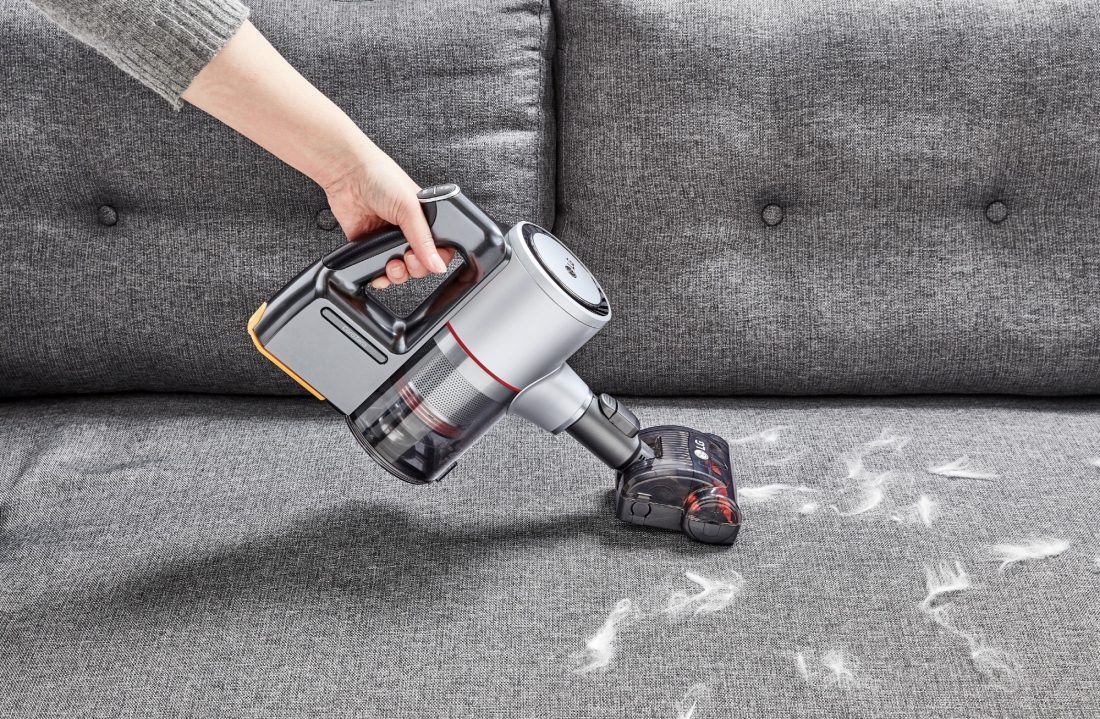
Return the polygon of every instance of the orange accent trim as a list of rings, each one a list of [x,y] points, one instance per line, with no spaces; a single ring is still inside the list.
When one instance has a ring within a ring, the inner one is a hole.
[[[265,301],[250,318],[247,324],[248,332],[259,352],[283,371],[318,399],[324,401],[325,397],[277,358],[266,349],[261,343],[255,331],[255,327],[262,317],[268,304]]]
[[[461,340],[448,321],[446,326],[460,347],[483,371],[500,384],[514,392],[518,393],[522,390],[506,382],[495,374],[478,359]]]

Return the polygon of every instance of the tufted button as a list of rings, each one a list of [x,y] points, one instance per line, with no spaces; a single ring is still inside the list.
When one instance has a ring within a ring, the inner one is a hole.
[[[993,201],[986,207],[985,214],[988,220],[993,223],[999,223],[1005,220],[1008,216],[1008,210],[1005,204],[1000,201]]]
[[[100,223],[105,226],[114,226],[118,220],[118,213],[114,208],[108,205],[101,205],[97,211],[97,216]]]
[[[784,218],[784,212],[783,208],[775,204],[769,204],[763,208],[761,215],[763,222],[768,226],[775,226],[781,223]]]
[[[316,219],[316,224],[318,228],[327,231],[331,231],[335,229],[338,223],[330,209],[326,207],[317,212]]]

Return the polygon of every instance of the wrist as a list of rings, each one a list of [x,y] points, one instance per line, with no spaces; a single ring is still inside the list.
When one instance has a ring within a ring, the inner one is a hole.
[[[342,134],[333,141],[320,148],[316,155],[315,168],[305,173],[328,193],[336,191],[354,174],[362,171],[364,167],[370,167],[376,165],[383,153],[370,139],[351,123],[350,118],[348,122],[354,130]]]

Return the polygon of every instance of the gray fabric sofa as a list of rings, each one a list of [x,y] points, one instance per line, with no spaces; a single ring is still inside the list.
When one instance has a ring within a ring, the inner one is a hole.
[[[411,487],[388,476],[364,455],[335,412],[305,394],[254,351],[243,327],[253,310],[297,270],[343,241],[315,187],[195,110],[178,112],[53,27],[22,0],[6,0],[0,19],[0,229],[0,294],[0,716],[1090,717],[1100,715],[1100,535],[1094,509],[1100,502],[1100,79],[1100,4],[1093,2],[730,3],[605,0],[494,2],[253,2],[252,22],[422,183],[455,181],[505,225],[525,218],[553,228],[605,282],[615,318],[571,363],[594,387],[622,395],[646,424],[683,423],[729,437],[746,519],[736,546],[723,550],[618,523],[608,505],[611,474],[574,443],[510,418],[495,427],[439,486]],[[679,617],[664,611],[671,597],[697,589],[684,573],[742,581],[728,607]],[[637,609],[619,628],[607,669],[577,674],[578,654],[624,597]],[[964,566],[972,586],[936,600],[950,615],[926,612],[926,568]],[[999,569],[993,545],[1042,539],[1069,543],[1058,555]],[[984,478],[947,477],[927,471],[966,456]],[[862,514],[859,477],[873,476],[882,501]],[[927,524],[914,508],[922,495],[934,504]]]

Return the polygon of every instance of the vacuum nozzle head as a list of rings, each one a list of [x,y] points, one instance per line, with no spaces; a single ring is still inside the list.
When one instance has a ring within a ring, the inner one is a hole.
[[[615,505],[618,517],[625,522],[683,532],[693,540],[708,544],[729,545],[734,543],[741,525],[741,514],[737,502],[730,464],[728,444],[720,437],[685,427],[668,425],[642,429],[637,437],[652,450],[652,457],[645,456],[623,468],[617,473]]]

